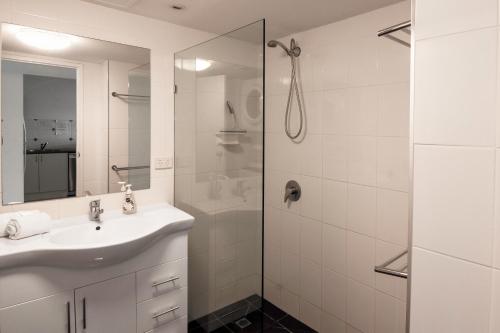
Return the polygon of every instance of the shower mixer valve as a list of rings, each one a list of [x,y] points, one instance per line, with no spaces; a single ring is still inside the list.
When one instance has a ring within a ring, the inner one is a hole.
[[[301,193],[301,188],[299,184],[294,180],[289,180],[291,181],[288,181],[285,188],[285,193],[284,200],[285,204],[288,200],[291,202],[297,201],[300,199]]]

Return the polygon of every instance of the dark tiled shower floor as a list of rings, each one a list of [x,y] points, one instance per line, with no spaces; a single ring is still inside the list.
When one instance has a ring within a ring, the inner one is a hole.
[[[235,303],[189,323],[189,333],[237,333],[241,332],[250,333],[312,333],[317,332],[309,327],[286,313],[271,303],[255,295],[243,300]],[[250,323],[247,327],[241,328],[235,323],[242,318],[246,318]]]

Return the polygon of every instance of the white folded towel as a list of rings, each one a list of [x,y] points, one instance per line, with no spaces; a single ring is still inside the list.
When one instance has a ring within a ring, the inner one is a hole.
[[[18,215],[13,218],[8,222],[5,230],[8,235],[9,239],[20,239],[36,235],[45,233],[49,231],[52,225],[50,216],[45,213],[37,211],[33,211],[29,212],[19,212]]]
[[[6,228],[8,223],[11,219],[15,218],[20,215],[19,214],[18,212],[13,212],[9,213],[6,213],[0,214],[0,237],[7,237],[8,235],[6,231]]]

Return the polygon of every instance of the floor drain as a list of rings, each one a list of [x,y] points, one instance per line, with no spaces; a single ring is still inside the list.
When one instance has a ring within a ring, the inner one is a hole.
[[[244,317],[245,318],[238,319],[240,320],[235,321],[235,323],[239,328],[243,329],[251,325],[251,323],[248,319]]]

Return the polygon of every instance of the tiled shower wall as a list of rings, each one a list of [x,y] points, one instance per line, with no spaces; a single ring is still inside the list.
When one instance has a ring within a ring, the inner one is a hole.
[[[416,0],[415,5],[415,36],[414,143],[414,192],[411,333],[435,333],[440,332],[469,333],[500,332],[500,122],[498,71],[499,57],[498,48],[499,6],[497,0],[474,1],[470,0]]]
[[[265,272],[265,298],[318,331],[331,333],[342,332],[384,333],[404,332],[405,319],[406,280],[373,273],[374,266],[405,250],[407,246],[408,221],[410,48],[376,36],[377,30],[410,19],[411,11],[409,0],[392,6],[332,24],[283,38],[286,45],[293,36],[302,48],[300,59],[300,77],[307,121],[305,139],[299,143],[293,143],[285,136],[283,126],[290,71],[290,61],[280,49],[267,49],[266,133]],[[291,179],[297,180],[302,188],[302,199],[290,205],[283,203],[285,183]]]

